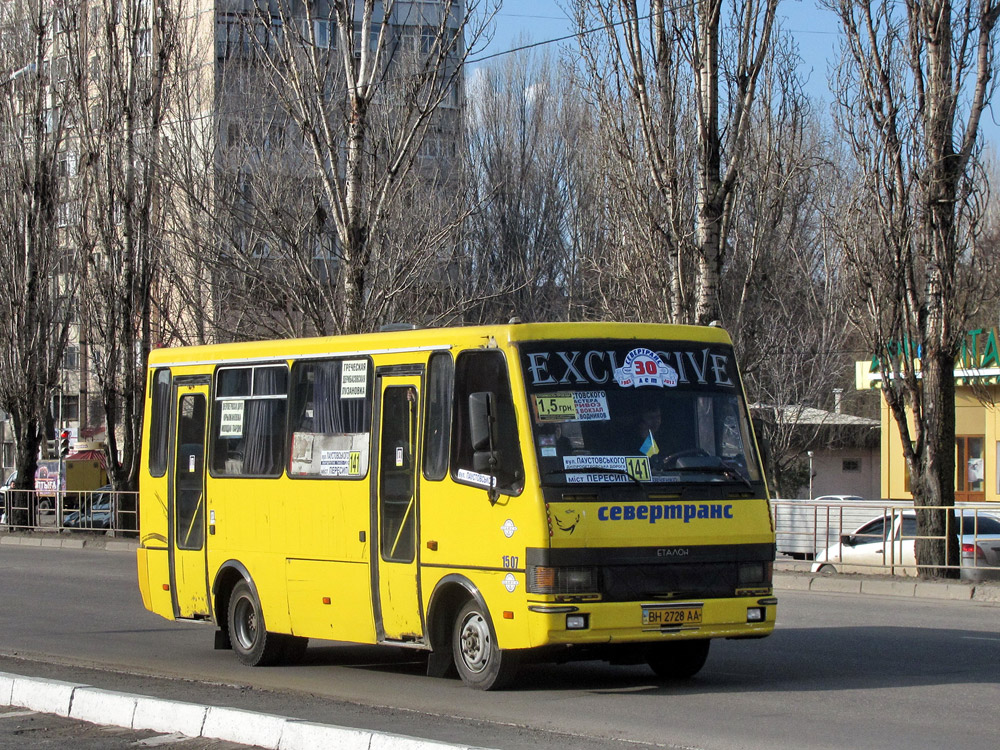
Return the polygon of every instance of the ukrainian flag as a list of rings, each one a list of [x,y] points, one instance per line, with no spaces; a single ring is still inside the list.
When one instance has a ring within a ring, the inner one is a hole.
[[[651,432],[651,430],[640,448],[641,453],[642,453],[648,457],[651,457],[659,453],[659,449]]]

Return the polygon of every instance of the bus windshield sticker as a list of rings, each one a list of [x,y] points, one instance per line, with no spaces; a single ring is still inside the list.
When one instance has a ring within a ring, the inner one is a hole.
[[[244,399],[231,399],[221,401],[221,421],[219,431],[219,438],[232,438],[237,439],[243,437],[244,403]]]
[[[559,454],[556,445],[556,436],[553,434],[544,434],[538,436],[539,445],[542,457],[555,457]]]
[[[634,481],[631,477],[625,474],[611,473],[567,473],[565,477],[567,482],[573,484],[612,483],[629,483]]]
[[[615,370],[614,377],[617,383],[623,388],[649,386],[662,387],[667,386],[672,388],[678,385],[678,373],[674,368],[666,364],[657,353],[647,348],[637,348],[629,352],[622,367]]]
[[[327,451],[325,450],[320,453],[320,476],[337,476],[346,474],[349,460],[349,451],[335,450]]]
[[[471,471],[466,469],[459,469],[457,473],[458,479],[474,484],[488,488],[496,483],[495,478],[491,478],[489,475]]]
[[[576,407],[572,392],[559,392],[549,394],[533,396],[538,422],[555,422],[574,421],[576,417]]]
[[[634,480],[646,482],[652,479],[648,456],[563,456],[564,471],[596,470],[596,474],[575,474],[576,479],[571,479],[567,473],[567,481],[578,482],[586,481],[579,476],[607,476],[599,472],[603,469],[615,472],[613,480],[601,479],[597,481],[612,481],[616,482]]]
[[[341,368],[341,399],[362,399],[367,397],[368,360],[343,360]]]
[[[533,395],[533,401],[538,422],[608,421],[610,417],[605,391],[562,391],[553,393]]]
[[[583,456],[563,456],[563,462],[564,468],[568,470],[591,469],[610,469],[618,471],[624,471],[627,469],[625,456],[604,456],[587,455]]]

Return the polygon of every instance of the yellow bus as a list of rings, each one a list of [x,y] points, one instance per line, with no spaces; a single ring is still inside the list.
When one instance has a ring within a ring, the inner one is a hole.
[[[411,647],[427,652],[428,675],[459,674],[469,686],[489,690],[513,684],[520,664],[530,660],[605,659],[614,663],[648,663],[662,679],[690,677],[704,665],[712,638],[759,638],[772,633],[777,608],[771,583],[775,544],[765,482],[729,335],[720,328],[636,323],[515,323],[501,326],[388,331],[374,334],[154,350],[150,356],[142,461],[138,577],[145,608],[167,618],[215,623],[217,648],[231,648],[250,667],[295,660],[311,639]]]

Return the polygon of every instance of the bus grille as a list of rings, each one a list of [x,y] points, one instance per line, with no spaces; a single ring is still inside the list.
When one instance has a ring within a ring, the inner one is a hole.
[[[718,563],[679,564],[634,566],[601,566],[602,593],[604,601],[629,601],[657,599],[721,598],[733,596],[737,585],[738,565],[732,562]]]

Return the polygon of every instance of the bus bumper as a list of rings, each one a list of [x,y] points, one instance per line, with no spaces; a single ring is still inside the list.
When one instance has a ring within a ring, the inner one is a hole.
[[[532,647],[555,645],[631,643],[651,643],[671,639],[740,638],[758,638],[768,636],[774,629],[777,600],[772,596],[754,596],[727,599],[660,602],[598,602],[576,603],[528,602],[529,635]]]

